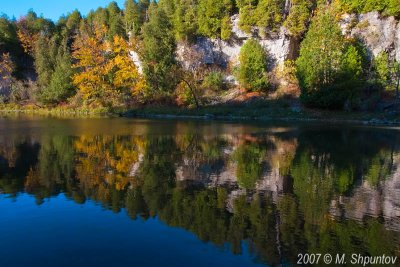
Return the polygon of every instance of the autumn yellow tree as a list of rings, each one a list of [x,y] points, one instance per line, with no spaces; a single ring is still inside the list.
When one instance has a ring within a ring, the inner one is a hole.
[[[34,31],[30,28],[29,21],[25,18],[21,18],[17,23],[17,35],[22,47],[23,47],[25,53],[29,54],[31,56],[35,55],[34,54],[35,44],[38,39],[39,35],[38,32]]]
[[[134,96],[138,96],[142,93],[146,86],[145,80],[140,74],[137,67],[134,63],[130,56],[130,51],[132,51],[132,46],[126,41],[121,36],[115,35],[111,44],[111,49],[113,54],[112,59],[110,63],[112,67],[112,71],[114,74],[113,84],[115,88],[120,88],[120,90],[128,90],[130,94]]]
[[[0,57],[0,89],[6,89],[6,90],[10,88],[12,81],[12,73],[14,69],[14,65],[10,57],[9,53],[3,53]]]
[[[38,36],[34,34],[30,33],[24,29],[21,29],[17,31],[17,35],[19,40],[20,41],[25,53],[29,54],[29,55],[33,56],[34,52],[34,44],[36,43],[37,39]]]
[[[81,95],[88,105],[93,106],[113,107],[127,104],[132,97],[138,94],[145,85],[145,83],[140,74],[137,67],[131,59],[129,54],[131,49],[129,43],[117,35],[109,42],[106,37],[107,31],[105,27],[96,27],[93,35],[85,34],[81,34],[74,42],[72,55],[76,62],[73,67],[79,70],[73,77],[73,82],[78,88]]]

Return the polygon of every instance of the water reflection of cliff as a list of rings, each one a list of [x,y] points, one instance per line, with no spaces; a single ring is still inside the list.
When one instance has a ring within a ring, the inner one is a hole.
[[[397,132],[348,128],[341,129],[335,128],[329,129],[275,128],[264,132],[224,134],[206,134],[177,125],[176,134],[155,135],[149,134],[133,135],[80,135],[76,136],[46,135],[2,138],[0,152],[0,192],[17,196],[19,192],[25,191],[35,196],[39,205],[46,198],[63,193],[78,203],[91,199],[116,212],[124,209],[133,219],[157,216],[169,225],[182,227],[196,234],[201,240],[209,241],[222,246],[228,244],[234,253],[241,253],[241,242],[247,242],[257,259],[273,264],[295,261],[299,252],[380,254],[395,255],[400,249],[400,144]]]

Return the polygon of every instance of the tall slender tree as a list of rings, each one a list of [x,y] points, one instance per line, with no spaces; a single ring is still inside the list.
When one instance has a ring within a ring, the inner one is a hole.
[[[149,9],[149,21],[144,24],[143,29],[143,41],[142,58],[144,65],[144,73],[152,92],[156,92],[163,94],[171,92],[175,85],[175,79],[172,71],[175,65],[175,52],[176,46],[171,23],[168,17],[163,9],[156,6],[156,4],[152,4]]]

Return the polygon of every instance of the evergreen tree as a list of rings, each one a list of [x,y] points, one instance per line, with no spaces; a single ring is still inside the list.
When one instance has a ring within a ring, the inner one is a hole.
[[[143,29],[143,45],[142,58],[144,65],[144,74],[152,92],[166,93],[171,92],[175,85],[174,78],[172,71],[175,65],[175,42],[172,30],[172,25],[164,10],[158,7],[154,4],[152,4],[149,9],[149,21],[144,24]]]
[[[221,25],[221,39],[224,40],[229,40],[231,38],[232,34],[232,29],[231,20],[229,16],[226,16],[222,18]]]
[[[75,30],[79,28],[79,25],[82,19],[82,17],[79,11],[78,10],[74,10],[71,14],[68,15],[66,21],[66,25],[65,25],[68,30]]]
[[[187,40],[193,38],[197,32],[198,27],[197,22],[196,7],[197,1],[193,0],[175,0],[175,11],[173,15],[173,22],[174,28],[176,35],[177,40]]]
[[[301,45],[300,56],[296,61],[298,78],[302,92],[302,99],[307,105],[326,108],[341,108],[346,102],[354,100],[358,87],[355,87],[356,82],[358,81],[362,66],[362,59],[357,50],[351,47],[346,47],[344,38],[332,12],[328,11],[321,11],[313,20],[304,40]],[[351,78],[348,80],[343,78]]]
[[[94,12],[90,12],[87,18],[88,22],[92,27],[92,29],[94,25],[99,26],[108,26],[108,21],[109,21],[108,17],[108,13],[106,9],[101,7],[98,7]]]
[[[72,80],[73,70],[71,64],[71,58],[69,52],[64,48],[60,48],[57,58],[55,68],[53,72],[48,86],[44,88],[41,92],[40,96],[40,100],[45,103],[55,104],[60,102],[65,101],[75,93],[75,90],[72,84]]]
[[[161,0],[157,1],[158,6],[163,9],[166,14],[172,22],[175,14],[176,8],[179,8],[179,5],[181,5],[181,1],[186,1],[184,0]]]
[[[147,13],[150,6],[151,2],[150,0],[138,0],[138,6],[141,18],[141,23],[143,23],[147,21],[148,19]]]
[[[390,84],[391,75],[390,70],[390,62],[388,54],[385,52],[380,52],[376,57],[373,62],[374,70],[375,70],[376,82],[380,87],[384,89],[388,89]]]
[[[197,15],[197,17],[199,28],[199,33],[208,37],[215,38],[221,38],[222,21],[224,17],[229,16],[233,8],[231,0],[216,1],[212,0],[199,0]],[[226,36],[226,33],[223,34]]]
[[[252,27],[256,25],[257,21],[256,15],[257,1],[253,0],[237,0],[237,4],[239,9],[239,27],[244,31],[250,34]]]
[[[17,30],[15,24],[10,21],[5,15],[1,15],[3,16],[0,16],[0,53],[9,52],[15,52],[11,54],[16,54],[16,50],[18,49],[18,43]]]
[[[125,11],[124,18],[126,34],[130,34],[129,33],[133,36],[138,36],[140,33],[140,31],[142,24],[139,8],[138,4],[133,0],[126,0],[125,3]]]
[[[258,91],[263,90],[268,88],[267,67],[267,56],[265,51],[263,47],[255,39],[251,39],[244,44],[240,52],[239,59],[240,64],[238,72],[238,79],[240,83],[245,89]]]
[[[284,1],[280,0],[259,0],[255,13],[257,21],[257,26],[260,27],[260,33],[264,36],[267,28],[273,31],[276,31],[282,23],[283,17]]]
[[[284,23],[284,25],[289,31],[292,36],[296,37],[300,37],[306,32],[307,28],[311,15],[311,10],[313,6],[313,1],[305,0],[292,0],[291,3],[292,4],[290,8],[289,13]]]
[[[40,36],[36,43],[34,58],[35,60],[35,67],[38,78],[38,84],[41,88],[45,88],[49,85],[51,77],[53,73],[56,59],[57,55],[57,51],[58,43],[57,36],[50,38],[44,35],[40,35]]]
[[[116,2],[112,2],[107,6],[108,20],[108,28],[109,26],[108,33],[108,39],[111,40],[117,35],[119,36],[126,37],[125,32],[123,24],[122,12],[118,6]]]

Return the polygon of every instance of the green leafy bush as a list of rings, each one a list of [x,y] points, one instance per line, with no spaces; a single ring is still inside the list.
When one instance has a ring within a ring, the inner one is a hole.
[[[245,43],[241,49],[239,57],[239,62],[240,64],[237,73],[237,77],[241,86],[249,91],[261,91],[267,89],[269,86],[269,81],[267,75],[267,54],[261,44],[253,39],[251,39]]]
[[[212,71],[205,77],[202,84],[204,88],[214,90],[212,91],[217,91],[226,89],[226,85],[224,81],[223,73],[219,71]]]

